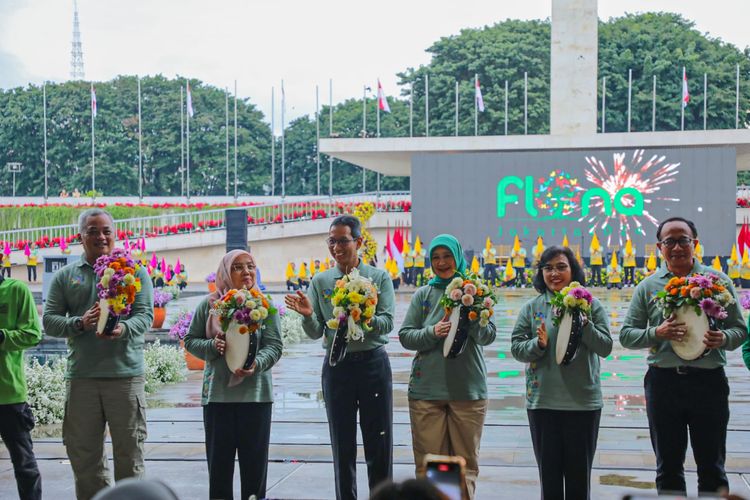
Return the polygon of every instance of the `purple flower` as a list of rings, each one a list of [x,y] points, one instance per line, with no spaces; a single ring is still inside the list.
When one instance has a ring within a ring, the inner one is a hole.
[[[700,307],[706,314],[708,316],[720,319],[725,319],[727,316],[725,309],[716,301],[710,298],[706,298],[701,300],[699,304]]]
[[[700,275],[695,275],[687,279],[689,284],[693,284],[701,288],[711,288],[713,282],[711,278],[706,276]]]
[[[589,292],[586,289],[582,288],[574,288],[570,293],[577,299],[585,299],[589,304],[592,302],[593,298]]]
[[[205,277],[205,281],[209,283],[217,281],[216,280],[216,274],[215,272],[211,272]]]
[[[172,300],[173,296],[171,293],[163,291],[157,288],[153,292],[153,297],[154,307],[163,307]]]
[[[742,307],[746,310],[750,309],[750,293],[745,292],[740,295],[740,303]]]
[[[178,321],[170,328],[169,333],[170,337],[176,339],[184,339],[188,331],[190,324],[192,320],[193,312],[191,311],[184,311],[178,315]]]

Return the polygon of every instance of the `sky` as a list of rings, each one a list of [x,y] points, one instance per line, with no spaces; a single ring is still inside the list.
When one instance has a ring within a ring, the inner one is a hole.
[[[399,95],[396,73],[430,62],[425,49],[442,37],[458,34],[464,28],[478,28],[507,19],[545,19],[551,16],[551,0],[429,0],[382,0],[367,3],[345,0],[78,0],[85,79],[100,81],[127,74],[195,77],[212,86],[233,88],[237,79],[237,94],[258,106],[270,122],[271,86],[276,88],[276,120],[278,124],[280,84],[284,79],[288,120],[315,111],[315,86],[320,86],[320,104],[328,102],[328,83],[332,79],[334,103],[362,95],[365,84],[375,90],[379,77],[387,95]],[[73,0],[0,0],[0,89],[46,81],[60,82],[69,79],[72,35]],[[695,22],[698,30],[742,48],[750,46],[750,30],[746,29],[750,5],[747,0],[600,0],[598,8],[601,19],[648,11],[674,11]]]

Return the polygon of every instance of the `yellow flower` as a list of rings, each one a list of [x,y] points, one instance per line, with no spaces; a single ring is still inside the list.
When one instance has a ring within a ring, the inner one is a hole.
[[[337,329],[339,325],[337,324],[339,323],[338,319],[334,318],[332,318],[328,320],[326,324],[328,328],[333,329]]]
[[[357,304],[363,303],[365,301],[365,297],[362,295],[356,292],[350,292],[348,296],[349,299],[352,303]]]
[[[366,307],[364,313],[364,317],[366,318],[370,318],[374,316],[375,310],[375,306],[373,305],[369,305],[371,306]]]

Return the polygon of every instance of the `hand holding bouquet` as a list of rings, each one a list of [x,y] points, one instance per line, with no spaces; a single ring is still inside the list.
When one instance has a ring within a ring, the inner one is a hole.
[[[551,300],[553,308],[553,324],[558,327],[562,318],[567,311],[572,315],[577,313],[583,317],[587,321],[591,313],[591,305],[593,298],[590,292],[579,283],[574,281],[560,291],[555,293]]]
[[[446,310],[446,315],[450,315],[451,311],[462,306],[468,309],[468,319],[471,321],[479,320],[479,324],[483,327],[487,325],[491,316],[495,313],[493,310],[497,300],[490,287],[485,284],[475,275],[470,275],[467,278],[457,277],[452,280],[446,288],[446,293],[441,299],[441,304]]]
[[[347,342],[352,341],[364,341],[364,332],[372,330],[370,323],[375,313],[378,300],[378,292],[371,280],[360,275],[356,268],[337,281],[331,299],[331,303],[333,307],[333,317],[326,322],[327,327],[333,330],[337,330],[346,323],[347,328],[346,337]]]
[[[672,277],[662,291],[658,291],[654,300],[656,304],[662,311],[664,317],[668,319],[678,308],[686,306],[692,308],[698,316],[703,312],[710,318],[721,320],[727,317],[726,306],[734,303],[734,298],[727,288],[727,284],[723,282],[718,275],[711,273],[702,274],[697,273],[687,277]]]
[[[131,311],[131,307],[135,299],[136,294],[141,290],[141,281],[135,275],[138,266],[125,250],[116,249],[109,255],[102,255],[95,261],[94,270],[98,279],[97,286],[97,294],[100,300],[100,317],[97,326],[97,332],[106,335],[111,335],[121,316],[127,316]]]

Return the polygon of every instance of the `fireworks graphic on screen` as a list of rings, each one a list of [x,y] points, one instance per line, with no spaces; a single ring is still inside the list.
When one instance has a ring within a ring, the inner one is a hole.
[[[628,165],[625,153],[613,153],[613,171],[607,168],[602,161],[593,156],[585,157],[589,167],[585,171],[587,181],[609,193],[611,200],[615,200],[617,193],[626,188],[633,188],[641,194],[643,201],[643,212],[640,216],[620,214],[616,209],[607,214],[602,199],[592,197],[589,214],[580,217],[579,221],[587,221],[591,231],[600,231],[611,228],[607,243],[612,244],[612,236],[618,237],[619,245],[623,244],[621,233],[624,228],[626,234],[630,235],[634,232],[646,231],[644,224],[658,225],[658,221],[649,211],[649,206],[655,202],[679,202],[679,198],[659,196],[663,186],[675,182],[680,163],[671,163],[663,156],[654,155],[644,161],[644,149],[634,151]],[[624,207],[633,207],[635,202],[632,196],[624,195],[619,199]]]
[[[579,185],[578,179],[572,177],[569,173],[559,169],[551,171],[547,177],[540,177],[534,191],[534,198],[537,209],[543,212],[547,212],[549,216],[556,218],[563,218],[572,214],[580,209],[581,194],[585,189]]]

